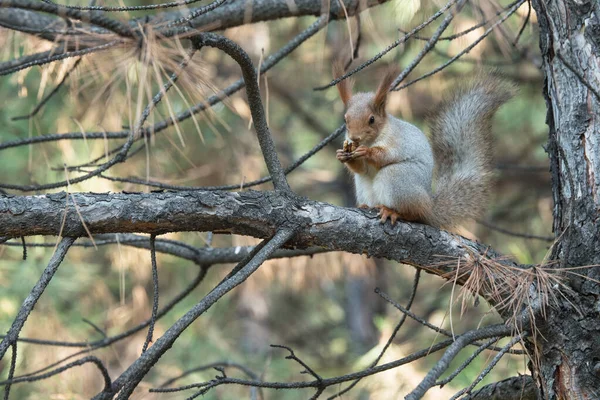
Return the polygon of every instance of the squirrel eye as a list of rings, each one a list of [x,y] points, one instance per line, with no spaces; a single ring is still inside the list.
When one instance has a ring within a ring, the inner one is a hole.
[[[375,119],[373,115],[371,115],[369,119],[369,124],[373,124],[375,121]]]

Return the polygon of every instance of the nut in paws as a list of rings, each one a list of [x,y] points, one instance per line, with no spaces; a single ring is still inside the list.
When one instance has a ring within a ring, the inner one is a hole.
[[[343,143],[343,151],[347,153],[351,153],[357,149],[358,145],[356,142],[353,142],[346,140]]]

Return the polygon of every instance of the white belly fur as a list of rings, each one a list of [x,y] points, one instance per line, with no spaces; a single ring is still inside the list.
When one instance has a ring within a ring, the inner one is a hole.
[[[370,207],[381,205],[398,210],[416,199],[428,199],[431,195],[431,186],[434,163],[430,143],[423,133],[416,127],[402,120],[389,116],[388,121],[378,138],[370,147],[380,146],[390,152],[395,161],[381,169],[377,170],[371,166],[367,166],[367,170],[362,174],[355,174],[354,177],[357,205],[365,204]]]
[[[367,175],[363,175],[355,174],[354,177],[355,189],[357,204],[360,205],[365,204],[370,207],[374,207],[376,204],[374,203],[373,182],[373,178]]]

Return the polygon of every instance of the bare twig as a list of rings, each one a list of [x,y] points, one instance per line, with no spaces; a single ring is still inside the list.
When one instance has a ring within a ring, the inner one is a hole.
[[[29,114],[25,115],[18,116],[11,118],[14,121],[19,120],[28,119],[36,115],[41,109],[60,89],[66,81],[72,72],[76,69],[80,62],[81,62],[82,58],[78,58],[73,65],[64,75],[60,82],[54,87],[52,91],[41,100]]]
[[[407,317],[407,314],[403,314],[400,320],[394,329],[388,340],[381,351],[377,357],[370,365],[370,367],[376,366],[382,358],[389,347],[392,343],[400,329],[403,325]],[[409,299],[407,303],[406,309],[409,311],[416,296],[418,285],[419,283],[421,270],[416,269],[415,276]],[[332,400],[338,397],[343,395],[349,391],[361,381],[358,379],[353,382],[347,387],[340,391],[335,395],[328,398],[327,400]]]
[[[378,288],[374,291],[385,300],[396,308],[404,314],[409,316],[412,319],[426,327],[436,332],[448,337],[453,338],[456,336],[451,332],[434,325],[419,317],[409,310],[405,308],[396,302]],[[494,346],[489,346],[488,349],[495,351],[501,351],[502,348]],[[525,354],[520,350],[512,350],[511,348],[510,353],[513,354]],[[469,345],[481,346],[483,345],[475,341]]]
[[[93,322],[86,318],[82,318],[82,321],[89,325],[104,338],[108,337],[107,336],[105,331],[100,328],[95,324]]]
[[[260,95],[260,91],[257,82],[257,74],[250,58],[246,52],[234,42],[225,37],[210,33],[204,33],[192,38],[192,41],[197,49],[203,46],[208,46],[217,48],[225,52],[237,62],[242,70],[244,80],[246,88],[246,93],[252,116],[253,122],[264,159],[272,179],[275,190],[290,191],[285,174],[281,166],[266,119]]]
[[[117,45],[119,41],[114,40],[100,45],[89,47],[84,49],[64,52],[56,54],[52,54],[47,57],[37,59],[9,68],[0,71],[0,76],[7,75],[33,66],[47,64],[56,61],[74,57],[78,57],[100,51],[107,50]]]
[[[74,367],[83,365],[92,362],[100,371],[104,380],[104,389],[109,390],[111,386],[111,380],[108,372],[104,365],[97,357],[92,356],[88,356],[46,373],[33,376],[25,376],[14,378],[9,381],[1,381],[0,385],[5,385],[26,382],[32,382],[44,380],[50,377],[61,373]]]
[[[492,337],[503,337],[511,335],[511,328],[503,324],[489,326],[475,330],[470,331],[456,337],[456,340],[449,347],[440,359],[429,371],[425,377],[417,387],[410,393],[406,396],[406,400],[414,400],[421,399],[428,390],[435,385],[436,381],[449,366],[451,362],[460,351],[466,346],[475,341]]]
[[[156,239],[156,251],[174,256],[191,261],[200,266],[205,265],[209,265],[235,263],[239,262],[253,250],[255,246],[240,246],[224,248],[212,247],[199,248],[194,246],[189,245],[183,242],[169,239]],[[105,246],[118,243],[138,248],[150,249],[149,241],[147,236],[120,233],[122,234],[115,234],[95,235],[94,238],[96,246]],[[317,254],[329,252],[329,250],[321,247],[310,247],[305,249],[279,249],[272,254],[269,259],[309,256]],[[55,243],[29,243],[27,247],[54,247]],[[74,247],[93,247],[93,243],[82,241],[73,244]],[[7,246],[21,246],[20,242],[10,242],[0,243]]]
[[[547,236],[543,236],[531,234],[514,232],[510,230],[500,227],[488,221],[478,219],[477,222],[482,225],[488,228],[510,236],[519,237],[529,239],[534,239],[546,241],[550,242],[555,240],[555,237]]]
[[[438,40],[457,14],[465,4],[466,0],[460,0],[455,4],[456,12],[451,12],[447,15],[420,52],[392,83],[390,89],[393,90],[412,72],[425,56],[430,52],[433,47],[437,44]]]
[[[375,56],[351,71],[333,80],[327,84],[313,89],[316,90],[323,90],[336,85],[343,80],[348,78],[365,68],[374,63],[386,54],[395,48],[404,43],[415,34],[430,24],[442,15],[459,0],[451,0],[424,22],[396,41]]]
[[[61,241],[56,251],[52,256],[48,265],[26,299],[24,301],[16,317],[7,333],[0,343],[0,359],[2,359],[9,347],[16,343],[20,332],[31,311],[51,280],[64,258],[71,245],[76,239],[72,237],[64,237]]]
[[[230,384],[276,389],[286,389],[290,390],[304,388],[317,388],[328,387],[351,381],[369,376],[407,364],[436,352],[451,345],[454,341],[450,339],[416,352],[406,357],[387,363],[360,371],[332,378],[325,378],[321,380],[290,382],[279,382],[253,381],[231,378],[230,377],[194,384],[173,388],[159,388],[151,389],[150,392],[163,392],[168,393],[175,392],[197,388],[203,388],[203,390],[196,394],[205,394],[209,390],[217,386]]]
[[[478,357],[480,353],[489,348],[494,343],[499,339],[495,337],[485,342],[475,350],[471,356],[466,360],[452,373],[447,377],[442,380],[435,381],[435,386],[439,386],[442,387],[451,381],[463,371],[474,359]]]
[[[117,399],[127,399],[141,380],[163,353],[168,350],[183,331],[219,299],[244,281],[262,265],[269,255],[291,238],[297,232],[292,228],[282,228],[269,241],[264,241],[262,247],[257,246],[257,251],[252,253],[235,268],[239,270],[223,281],[212,290],[205,297],[174,324],[144,353],[115,381],[110,391],[105,390],[94,397],[96,399],[110,399],[118,392]]]
[[[523,33],[529,22],[531,15],[532,8],[531,1],[531,0],[528,0],[528,11],[523,23],[514,41],[513,42],[513,46],[516,46]]]
[[[243,372],[251,378],[255,380],[259,380],[259,376],[251,371],[250,369],[245,366],[241,364],[229,361],[222,361],[204,365],[187,370],[179,375],[168,380],[164,382],[160,386],[161,388],[166,387],[170,385],[176,381],[189,375],[193,373],[198,372],[217,367],[226,368],[224,367],[237,369]]]
[[[519,7],[526,1],[524,0],[519,0],[516,4],[507,11],[505,15],[493,24],[476,40],[456,55],[443,64],[437,67],[431,71],[400,86],[396,87],[392,90],[398,91],[403,89],[422,80],[439,72],[470,51],[488,36],[492,32],[494,28],[501,24],[516,12]]]
[[[239,184],[215,186],[202,186],[198,187],[192,186],[175,185],[146,180],[141,178],[133,177],[124,178],[120,177],[110,177],[103,174],[98,175],[107,180],[118,182],[132,183],[152,187],[163,189],[188,191],[205,190],[232,190],[239,189]],[[345,132],[345,125],[344,124],[317,144],[310,150],[295,161],[283,170],[286,175],[292,172],[313,156],[327,145],[332,142]],[[256,180],[244,183],[244,188],[252,187],[272,181],[272,176],[266,176]]]
[[[26,241],[24,236],[21,236],[22,253],[22,257],[24,261],[27,260],[27,250]]]
[[[463,400],[488,400],[494,396],[499,394],[504,398],[524,400],[539,400],[541,397],[538,389],[533,379],[530,375],[520,375],[497,382],[492,383],[485,386],[470,395],[465,396]]]
[[[144,11],[160,9],[177,7],[189,5],[197,2],[202,0],[187,0],[173,1],[164,3],[135,6],[116,6],[112,7],[108,6],[79,6],[63,5],[57,4],[49,0],[41,0],[49,4],[54,4],[60,7],[64,7],[70,9],[78,10],[97,11],[117,12],[132,11]]]
[[[477,377],[468,387],[461,390],[454,395],[452,397],[450,400],[455,400],[464,394],[470,392],[493,368],[500,360],[505,353],[515,344],[523,339],[528,334],[524,333],[512,338],[503,348],[492,360],[490,363]]]
[[[271,344],[270,346],[273,348],[280,348],[285,349],[289,351],[290,355],[289,355],[284,358],[293,360],[300,364],[301,366],[305,368],[305,370],[300,372],[303,373],[307,373],[311,375],[316,379],[319,381],[323,380],[319,374],[318,374],[306,364],[306,363],[296,356],[294,352],[290,347],[282,345],[275,345]]]
[[[4,392],[4,400],[9,400],[11,386],[13,382],[14,374],[16,366],[17,356],[17,344],[18,343],[14,342],[11,347],[11,360],[8,377]]]
[[[153,300],[152,313],[148,330],[147,336],[142,349],[142,354],[146,351],[149,345],[152,341],[154,326],[157,318],[159,302],[158,274],[158,269],[157,267],[155,241],[156,235],[151,233],[150,240],[150,249],[152,270],[153,292]]]
[[[216,0],[211,3],[205,6],[195,9],[187,16],[176,20],[168,24],[167,27],[170,28],[174,26],[181,25],[188,23],[194,19],[211,11],[215,9],[227,1],[228,0]],[[165,32],[166,37],[174,33]]]

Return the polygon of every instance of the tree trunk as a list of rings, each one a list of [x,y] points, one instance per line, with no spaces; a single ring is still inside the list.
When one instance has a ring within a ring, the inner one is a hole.
[[[557,305],[551,307],[545,320],[536,321],[541,334],[537,339],[538,363],[538,379],[545,399],[600,399],[600,325],[599,321],[600,299],[600,269],[595,267],[566,271],[570,268],[600,264],[600,229],[598,223],[600,204],[599,186],[600,182],[600,147],[598,131],[600,74],[600,7],[597,1],[550,1],[534,0],[533,5],[537,13],[540,27],[540,45],[546,79],[544,93],[548,106],[547,122],[550,128],[547,149],[550,158],[553,181],[554,215],[554,230],[557,240],[551,259],[557,262],[553,267],[564,269],[565,282],[572,290],[562,290],[565,296],[558,294]]]

